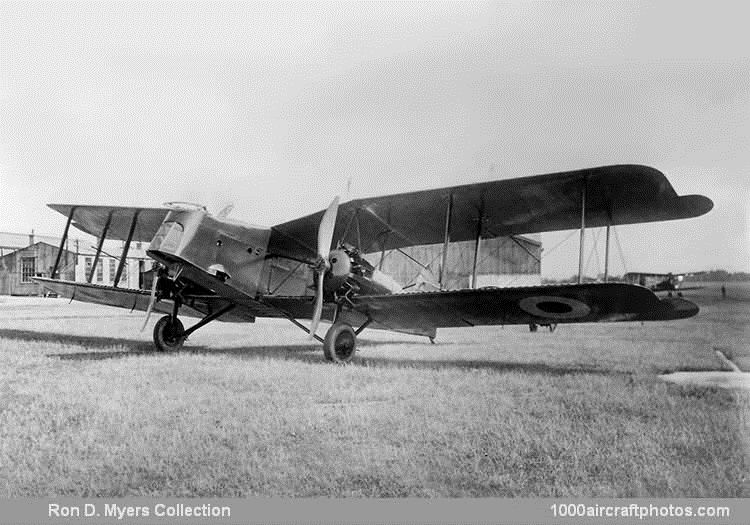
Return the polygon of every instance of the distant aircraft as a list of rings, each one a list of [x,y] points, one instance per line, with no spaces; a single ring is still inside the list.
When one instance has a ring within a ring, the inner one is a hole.
[[[677,292],[677,296],[682,296],[682,291],[703,288],[698,286],[688,287],[682,287],[683,279],[688,276],[700,275],[706,272],[678,273],[654,273],[628,272],[622,278],[627,282],[644,286],[655,292],[661,292],[666,291],[671,298],[673,292]]]
[[[548,329],[550,333],[551,333],[555,331],[557,327],[557,323],[544,323],[540,324],[533,322],[529,324],[529,328],[530,332],[537,332],[540,325]]]
[[[648,166],[619,165],[353,200],[340,204],[336,197],[327,209],[268,228],[239,223],[223,213],[214,216],[201,206],[177,203],[161,208],[49,204],[67,217],[60,253],[71,225],[100,239],[87,284],[56,279],[60,254],[49,278],[37,278],[47,289],[76,300],[145,311],[165,313],[154,326],[153,339],[158,351],[178,350],[192,333],[213,320],[252,322],[258,317],[285,318],[322,342],[326,359],[344,363],[354,356],[357,336],[367,327],[435,337],[437,328],[487,325],[576,323],[683,319],[697,314],[698,307],[685,299],[659,298],[649,289],[624,283],[587,283],[504,288],[475,289],[477,260],[483,238],[582,228],[679,219],[701,216],[713,208],[712,200],[700,195],[678,196],[662,173]],[[450,242],[475,241],[475,259],[471,289],[410,292],[372,265],[364,256],[417,245],[442,244],[444,262]],[[117,287],[131,241],[151,241],[147,252],[158,264],[151,290]],[[126,241],[112,287],[90,284],[105,238]],[[186,330],[177,315],[198,316],[200,320]],[[320,319],[332,323],[323,339],[316,334]],[[309,329],[299,320],[312,319]]]

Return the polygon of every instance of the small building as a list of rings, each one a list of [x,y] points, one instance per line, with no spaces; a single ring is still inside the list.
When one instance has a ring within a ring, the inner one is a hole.
[[[88,282],[91,275],[91,283],[104,285],[113,286],[120,259],[110,255],[101,254],[92,277],[91,273],[95,256],[95,251],[78,253],[74,280],[80,282]],[[144,274],[152,269],[153,260],[144,255],[127,256],[127,263],[123,267],[118,286],[126,288],[144,289]]]
[[[0,232],[0,295],[16,295],[31,296],[44,294],[44,288],[32,280],[33,276],[50,277],[57,257],[60,239],[53,237],[4,232]],[[92,276],[92,269],[96,253],[95,241],[80,239],[68,239],[59,264],[56,278],[80,282],[88,282],[90,278],[92,283],[113,286],[124,242],[119,241],[106,241]],[[144,288],[144,275],[151,270],[153,261],[144,253],[149,243],[132,242],[118,285],[124,288]]]
[[[38,241],[26,247],[12,251],[0,257],[0,294],[7,295],[32,296],[43,295],[44,291],[40,284],[33,280],[34,276],[49,277],[57,257],[58,247],[42,241]],[[74,253],[64,249],[60,260],[58,274],[60,278],[71,280],[75,279],[75,271],[76,257]]]

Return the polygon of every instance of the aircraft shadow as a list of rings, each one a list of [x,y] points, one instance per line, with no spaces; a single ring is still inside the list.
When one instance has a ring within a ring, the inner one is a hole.
[[[510,372],[514,371],[552,376],[580,375],[629,375],[626,373],[577,364],[552,365],[540,362],[519,362],[480,360],[452,359],[432,360],[415,360],[395,358],[375,357],[359,357],[349,366],[357,366],[383,368],[399,368],[426,369],[431,370],[442,369],[488,370],[496,372]]]
[[[611,375],[627,375],[627,373],[603,369],[580,364],[553,365],[540,362],[509,362],[486,360],[449,359],[431,360],[427,359],[415,360],[396,357],[369,357],[361,354],[347,366],[364,367],[426,369],[434,370],[447,368],[491,370],[497,372],[519,371],[528,373],[558,376],[578,374]],[[155,351],[153,343],[149,341],[97,336],[76,335],[13,329],[0,329],[0,338],[40,342],[60,343],[98,349],[93,351],[49,353],[46,357],[75,361],[115,359],[136,356],[156,356],[171,355]],[[325,363],[319,344],[315,344],[270,346],[266,345],[223,348],[216,348],[190,344],[172,355],[188,354],[227,355],[242,359],[272,358],[282,360],[293,360],[306,363]],[[361,341],[361,348],[391,344],[400,344],[375,341]],[[129,350],[108,350],[107,347],[125,347]],[[414,344],[405,342],[401,344]]]
[[[94,351],[49,353],[47,357],[56,358],[62,360],[96,360],[113,359],[141,355],[145,356],[152,355],[157,356],[170,355],[156,351],[151,341],[137,340],[122,338],[68,334],[14,329],[0,329],[0,338],[11,339],[22,341],[55,343],[59,344],[79,346],[88,349],[98,349]],[[282,359],[286,357],[307,353],[312,354],[308,356],[299,355],[300,360],[314,362],[322,360],[322,352],[317,344],[311,344],[296,346],[289,345],[273,346],[261,346],[226,348],[215,348],[187,343],[189,344],[174,354],[220,354],[251,358],[273,357]],[[128,350],[108,350],[113,347],[124,347]]]
[[[14,329],[0,329],[0,338],[14,339],[24,341],[58,343],[81,346],[85,348],[102,348],[120,346],[125,346],[133,349],[129,351],[116,352],[116,353],[125,354],[153,353],[153,344],[149,341],[127,339],[111,337],[79,335]],[[71,354],[64,353],[62,354],[53,354],[62,356]],[[100,354],[104,352],[89,352],[93,354]]]

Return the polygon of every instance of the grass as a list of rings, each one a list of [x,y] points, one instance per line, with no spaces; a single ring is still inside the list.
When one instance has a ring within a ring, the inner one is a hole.
[[[750,295],[720,301],[714,287],[694,292],[703,312],[696,318],[672,323],[577,325],[560,326],[555,333],[530,333],[522,327],[440,330],[437,346],[413,337],[370,331],[363,332],[356,364],[342,367],[324,363],[321,349],[288,322],[266,321],[252,325],[212,324],[195,333],[182,352],[164,355],[151,352],[150,333],[138,333],[142,314],[52,299],[0,298],[0,496],[316,496],[357,497],[516,496],[730,497],[741,495],[746,465],[747,401],[736,392],[666,385],[656,375],[669,370],[722,369],[713,349],[718,346],[741,366],[747,366],[749,334],[744,324],[750,311]]]

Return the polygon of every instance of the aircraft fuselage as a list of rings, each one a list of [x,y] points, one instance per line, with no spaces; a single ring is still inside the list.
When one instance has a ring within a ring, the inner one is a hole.
[[[257,227],[252,227],[212,216],[202,209],[171,210],[151,242],[147,252],[153,258],[167,267],[172,272],[177,272],[181,266],[187,264],[214,277],[217,282],[225,282],[233,288],[253,298],[258,291],[264,269],[270,229]]]
[[[215,292],[227,293],[227,287],[246,296],[254,298],[269,293],[269,277],[275,266],[273,258],[268,255],[268,245],[271,229],[256,227],[213,216],[201,208],[172,210],[166,217],[146,252],[157,261],[166,267],[173,278],[178,274],[191,281]],[[400,286],[388,276],[376,270],[351,247],[347,247],[332,251],[331,257],[334,262],[326,277],[326,298],[333,301],[335,293],[343,294],[351,287],[357,294],[374,295],[390,294],[400,290]],[[304,296],[311,282],[309,272],[303,272],[306,281],[294,291]],[[286,291],[282,284],[276,292],[283,295]]]

